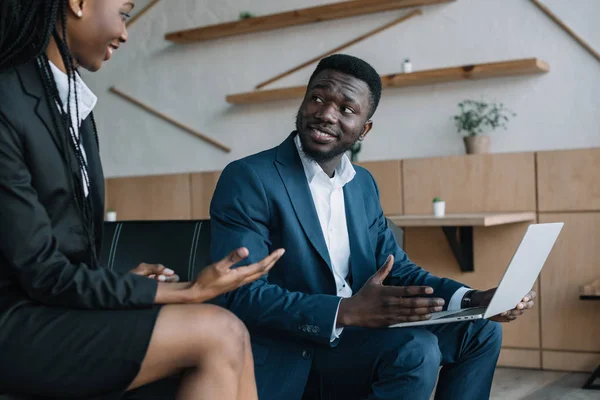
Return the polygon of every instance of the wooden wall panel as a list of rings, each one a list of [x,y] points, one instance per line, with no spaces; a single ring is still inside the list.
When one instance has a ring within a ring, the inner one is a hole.
[[[538,190],[539,211],[600,211],[600,148],[589,149],[562,151],[541,152],[537,154]]]
[[[401,215],[403,211],[402,168],[402,164],[401,160],[393,160],[389,161],[380,161],[359,163],[357,164],[367,169],[373,176],[378,186],[380,193],[380,197],[383,210],[386,215]]]
[[[108,207],[116,211],[119,220],[183,220],[191,218],[191,193],[190,174],[179,174],[175,175],[147,176],[138,177],[112,178],[107,180],[107,186],[110,194]]]
[[[192,205],[192,219],[209,219],[210,217],[209,211],[212,198],[221,173],[221,171],[209,172],[195,173],[191,175]]]
[[[104,203],[105,203],[104,212],[105,217],[103,218],[106,218],[106,214],[109,208],[109,191],[108,180],[106,179],[104,179],[104,186],[105,190]]]
[[[536,369],[542,369],[541,360],[541,351],[539,350],[518,349],[508,348],[503,348],[501,351],[497,366]]]
[[[579,299],[579,287],[600,278],[600,212],[589,213],[540,214],[540,222],[558,222],[563,221],[565,225],[541,273],[542,310],[542,346],[544,350],[567,350],[600,352],[600,303],[593,301],[583,301]]]
[[[536,211],[535,174],[534,153],[515,153],[511,154],[490,154],[435,158],[403,160],[404,204],[405,214],[432,214],[432,200],[436,195],[446,201],[446,213],[457,213]]]
[[[447,277],[456,280],[476,289],[484,290],[497,286],[505,271],[529,224],[525,223],[521,223],[490,227],[476,227],[474,231],[474,265],[475,272],[469,273],[461,272],[444,235],[440,228],[406,228],[405,233],[405,250],[411,260],[437,276]],[[503,345],[514,348],[535,349],[540,348],[540,308],[536,307],[519,320],[503,325]],[[534,289],[538,289],[537,283]]]
[[[584,353],[570,352],[548,351],[542,351],[542,368],[548,370],[568,371],[591,372],[600,364],[600,353]]]

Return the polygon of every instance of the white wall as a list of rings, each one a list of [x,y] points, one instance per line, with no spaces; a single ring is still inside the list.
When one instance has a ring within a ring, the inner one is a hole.
[[[106,176],[146,175],[222,169],[230,161],[279,144],[294,127],[294,118],[301,99],[248,106],[231,106],[225,102],[225,95],[252,90],[257,83],[402,15],[406,10],[396,11],[186,45],[177,45],[163,40],[165,32],[237,19],[240,11],[249,10],[257,14],[266,14],[328,3],[318,0],[163,0],[129,30],[130,39],[97,74],[84,74],[87,81],[100,98],[96,113],[100,131],[102,155]],[[449,4],[423,8],[425,13],[344,51],[369,61],[381,74],[400,72],[402,60],[410,56],[415,70],[532,57],[540,58],[550,63],[550,74],[386,90],[374,119],[374,129],[365,142],[360,157],[360,161],[464,154],[463,144],[450,121],[458,102],[468,98],[503,102],[519,115],[509,123],[509,130],[492,133],[492,152],[511,152],[600,146],[600,62],[595,59],[528,0],[459,0]],[[600,52],[600,0],[542,0]],[[232,147],[233,151],[227,154],[125,102],[107,91],[112,85],[188,125]],[[275,84],[270,87],[305,84],[315,66],[311,66]],[[138,8],[148,2],[138,0]]]

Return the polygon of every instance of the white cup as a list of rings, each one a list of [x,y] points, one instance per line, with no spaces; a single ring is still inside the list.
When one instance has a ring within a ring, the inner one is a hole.
[[[106,214],[106,221],[109,222],[116,222],[117,220],[117,215],[116,211],[108,211]]]
[[[433,213],[435,217],[441,217],[445,216],[445,205],[446,205],[445,201],[439,201],[437,202],[433,202]]]

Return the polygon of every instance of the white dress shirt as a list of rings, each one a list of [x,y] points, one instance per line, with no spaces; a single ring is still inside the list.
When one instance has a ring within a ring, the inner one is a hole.
[[[85,120],[92,112],[96,104],[98,99],[77,73],[76,79],[71,89],[71,111],[72,125],[75,130],[74,135],[79,141],[79,129],[83,120]],[[69,83],[67,74],[63,72],[50,61],[50,66],[56,83],[60,99],[64,107],[63,112],[67,112],[67,108],[69,92]],[[86,170],[82,169],[82,176],[86,181],[83,185],[85,197],[89,196],[87,184],[89,182],[89,178]],[[84,160],[87,165],[87,158],[83,144],[80,140],[80,146]],[[77,122],[77,106],[79,111],[79,119]],[[77,94],[77,105],[75,101],[75,90]]]
[[[294,140],[301,160],[315,206],[330,258],[337,291],[337,295],[340,299],[351,297],[353,293],[351,288],[346,279],[349,273],[351,252],[346,217],[343,187],[353,179],[356,173],[349,158],[344,154],[339,165],[335,170],[334,177],[330,178],[317,163],[303,152],[301,142],[297,134]],[[462,298],[469,289],[463,287],[456,291],[452,297],[448,306],[448,310],[459,310]],[[336,328],[337,316],[336,312],[330,341],[338,339],[344,328]]]

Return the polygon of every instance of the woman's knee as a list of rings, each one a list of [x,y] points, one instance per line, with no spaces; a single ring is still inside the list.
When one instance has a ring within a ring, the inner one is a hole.
[[[250,340],[248,331],[243,322],[232,313],[224,308],[213,306],[205,306],[206,308],[202,310],[192,310],[187,317],[187,324],[189,332],[200,351],[201,355],[212,353],[217,354],[220,358],[239,359],[243,360],[247,350],[250,346]]]

